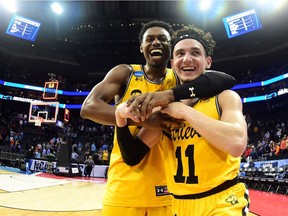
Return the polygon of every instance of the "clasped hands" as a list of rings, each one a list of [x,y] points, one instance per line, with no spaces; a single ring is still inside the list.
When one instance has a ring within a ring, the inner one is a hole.
[[[141,123],[141,126],[148,128],[162,129],[168,131],[168,128],[172,126],[178,128],[183,126],[183,120],[178,118],[174,118],[167,114],[163,111],[168,105],[171,101],[171,97],[169,97],[166,90],[161,92],[154,92],[146,93],[141,95],[133,96],[126,101],[125,105],[127,109],[125,117],[130,118],[135,122]]]

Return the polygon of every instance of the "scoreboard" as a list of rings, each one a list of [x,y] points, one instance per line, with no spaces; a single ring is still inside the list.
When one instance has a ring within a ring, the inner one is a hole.
[[[255,10],[253,9],[233,15],[223,18],[223,22],[225,27],[228,38],[231,38],[251,32],[262,28],[262,26],[258,17]]]

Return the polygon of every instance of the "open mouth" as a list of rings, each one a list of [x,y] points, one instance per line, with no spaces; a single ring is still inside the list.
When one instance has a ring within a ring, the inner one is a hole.
[[[194,67],[184,67],[183,66],[182,71],[187,72],[193,72],[197,69]]]
[[[160,49],[154,49],[150,51],[150,55],[153,57],[161,57],[163,55],[163,51]]]

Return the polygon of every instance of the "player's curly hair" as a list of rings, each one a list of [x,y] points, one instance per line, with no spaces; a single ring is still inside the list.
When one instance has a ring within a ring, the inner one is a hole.
[[[174,32],[174,33],[172,36],[172,51],[177,43],[182,39],[189,38],[193,38],[197,40],[204,46],[206,53],[208,56],[212,56],[214,51],[214,49],[216,46],[216,42],[214,41],[210,32],[205,32],[201,29],[198,28],[193,25],[187,25],[180,29]]]
[[[171,25],[170,24],[163,21],[155,20],[148,22],[143,25],[140,32],[139,33],[139,37],[138,35],[139,41],[141,44],[142,42],[144,33],[145,33],[147,29],[154,27],[161,27],[167,30],[170,35],[171,35],[171,37],[174,32],[174,30],[173,30]]]

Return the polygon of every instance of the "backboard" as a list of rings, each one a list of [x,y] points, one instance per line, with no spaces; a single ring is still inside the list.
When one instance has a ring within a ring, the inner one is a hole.
[[[29,116],[28,121],[32,123],[35,123],[40,116],[43,120],[42,124],[43,123],[56,123],[57,119],[58,112],[59,108],[59,102],[32,102],[30,105]]]

